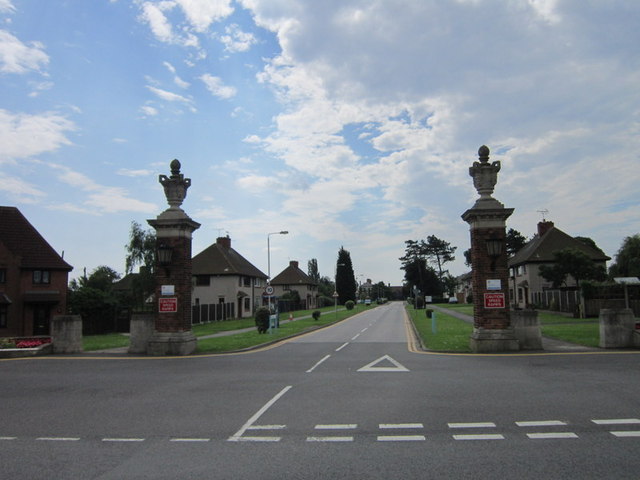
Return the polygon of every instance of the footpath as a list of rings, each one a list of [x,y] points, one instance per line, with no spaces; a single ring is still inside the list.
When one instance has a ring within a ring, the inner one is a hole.
[[[543,351],[552,353],[573,352],[583,352],[598,351],[601,349],[588,347],[548,337],[542,336]],[[436,306],[434,305],[428,305],[430,309],[447,314],[471,324],[473,324],[473,316],[459,312],[454,310]]]

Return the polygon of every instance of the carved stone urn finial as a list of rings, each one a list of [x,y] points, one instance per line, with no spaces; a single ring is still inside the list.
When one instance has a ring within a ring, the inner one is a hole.
[[[487,146],[483,145],[478,149],[479,163],[477,160],[469,169],[469,173],[473,178],[474,187],[475,187],[480,196],[478,202],[489,200],[496,201],[491,195],[497,182],[497,175],[500,170],[501,165],[499,161],[489,162],[489,155],[490,151]]]
[[[175,158],[170,164],[171,176],[161,175],[159,177],[159,182],[163,187],[170,209],[179,209],[186,196],[187,190],[191,184],[191,179],[187,178],[184,178],[184,175],[180,173],[181,163]]]

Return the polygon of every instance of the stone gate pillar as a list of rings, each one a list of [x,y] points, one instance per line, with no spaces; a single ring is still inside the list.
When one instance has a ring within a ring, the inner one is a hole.
[[[181,164],[177,159],[170,163],[171,176],[160,175],[159,179],[170,207],[156,218],[147,221],[156,231],[156,257],[154,277],[156,281],[155,296],[157,304],[157,312],[154,331],[148,343],[147,354],[152,355],[189,355],[195,351],[197,342],[192,330],[191,322],[192,254],[192,233],[201,225],[194,221],[180,208],[192,181],[180,173]]]
[[[508,208],[491,196],[497,181],[497,175],[500,169],[500,161],[489,162],[489,148],[483,145],[478,151],[479,158],[468,171],[473,178],[474,186],[480,195],[474,206],[462,214],[462,219],[470,224],[472,276],[472,284],[474,304],[474,329],[470,341],[471,349],[475,352],[497,352],[518,350],[519,346],[513,329],[510,323],[508,279],[508,267],[506,247],[506,219],[512,214],[514,209]]]

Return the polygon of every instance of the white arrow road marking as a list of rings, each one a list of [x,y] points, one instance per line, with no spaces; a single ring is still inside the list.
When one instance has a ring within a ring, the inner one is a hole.
[[[409,370],[397,361],[389,356],[385,355],[370,363],[361,368],[356,371],[361,372],[409,372]],[[385,361],[389,362],[395,366],[392,367],[376,367],[375,365]]]

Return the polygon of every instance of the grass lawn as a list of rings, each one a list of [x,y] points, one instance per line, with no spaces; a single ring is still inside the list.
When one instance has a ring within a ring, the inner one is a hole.
[[[433,319],[427,318],[425,309],[415,310],[412,306],[408,305],[405,309],[413,322],[427,349],[434,351],[459,352],[470,352],[469,339],[473,329],[472,325],[445,313],[435,312],[435,334],[433,327]]]
[[[83,347],[84,351],[91,351],[123,347],[129,347],[129,336],[117,333],[111,333],[113,334],[97,335],[83,336]]]

